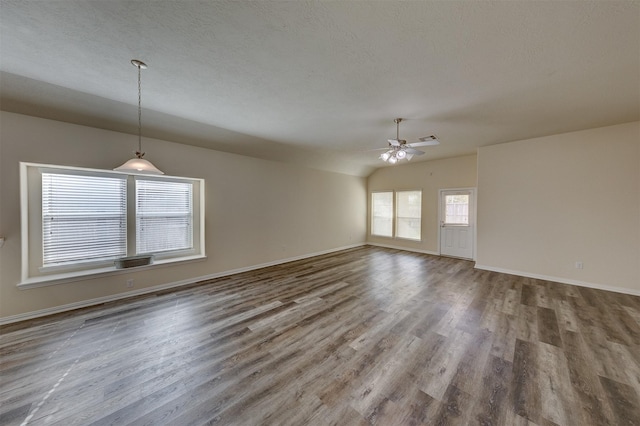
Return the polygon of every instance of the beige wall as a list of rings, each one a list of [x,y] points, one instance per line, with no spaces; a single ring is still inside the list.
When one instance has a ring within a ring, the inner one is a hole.
[[[387,190],[422,190],[422,241],[418,242],[407,240],[370,236],[370,220],[367,220],[367,241],[371,243],[430,253],[438,253],[438,201],[440,189],[463,188],[476,187],[477,165],[477,155],[471,155],[446,159],[404,164],[381,168],[370,175],[368,181],[368,192]],[[371,200],[369,195],[368,200],[369,209]]]
[[[0,234],[7,238],[4,247],[0,248],[0,317],[4,318],[124,294],[126,279],[134,279],[135,290],[171,283],[182,282],[195,278],[340,248],[364,242],[366,237],[366,179],[225,153],[153,139],[143,141],[147,158],[169,175],[205,178],[206,184],[206,260],[169,266],[159,266],[143,271],[133,271],[45,287],[21,290],[16,287],[20,279],[20,256],[19,161],[75,166],[110,170],[129,158],[136,145],[136,136],[3,112],[0,116]]]
[[[125,162],[136,143],[135,136],[3,112],[0,116],[0,234],[8,238],[0,252],[0,319],[125,294],[125,280],[135,279],[135,290],[198,278],[366,242],[427,252],[438,253],[438,190],[447,188],[472,187],[478,186],[477,267],[640,294],[640,122],[633,123],[481,148],[476,155],[381,168],[365,179],[156,140],[144,140],[148,158],[169,175],[198,177],[206,179],[206,261],[132,271],[41,288],[18,290],[16,286],[20,279],[20,227],[18,161],[23,161],[108,169]],[[370,191],[423,189],[423,241],[417,242],[368,236],[367,209]],[[575,269],[576,260],[584,263],[584,270]]]
[[[640,122],[613,126],[479,148],[478,161],[478,267],[565,282],[613,289],[640,295]],[[584,269],[575,269],[575,261],[583,261]]]

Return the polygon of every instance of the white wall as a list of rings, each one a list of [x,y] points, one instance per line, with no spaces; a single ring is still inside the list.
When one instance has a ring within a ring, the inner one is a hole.
[[[640,122],[625,124],[479,148],[478,157],[478,218],[477,267],[564,282],[610,289],[640,295]],[[584,269],[575,269],[575,261],[583,261]]]
[[[112,169],[131,157],[137,142],[136,136],[10,113],[1,112],[0,120],[0,234],[7,238],[4,247],[0,248],[0,318],[24,316],[39,311],[49,311],[59,306],[80,304],[84,301],[118,296],[126,291],[125,281],[133,278],[136,290],[167,284],[335,249],[365,242],[366,236],[366,179],[215,151],[153,139],[144,139],[146,157],[167,174],[206,179],[206,261],[151,268],[143,271],[134,271],[40,288],[20,290],[16,287],[20,279],[21,256],[18,161],[65,165],[101,169]]]
[[[438,206],[440,189],[475,187],[477,174],[477,155],[466,156],[437,160],[403,164],[378,169],[368,177],[368,191],[399,190],[422,190],[422,241],[418,242],[402,239],[379,237],[370,235],[370,220],[367,220],[368,243],[382,245],[429,253],[439,253],[438,240]],[[369,195],[368,204],[369,210],[371,201]]]

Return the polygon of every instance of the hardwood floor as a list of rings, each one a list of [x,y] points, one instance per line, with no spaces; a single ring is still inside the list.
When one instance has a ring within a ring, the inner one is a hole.
[[[0,343],[0,425],[198,425],[202,424],[245,425],[468,425],[640,425],[640,298],[626,295],[477,270],[472,262],[373,247],[364,247],[223,278],[183,288],[2,327]]]

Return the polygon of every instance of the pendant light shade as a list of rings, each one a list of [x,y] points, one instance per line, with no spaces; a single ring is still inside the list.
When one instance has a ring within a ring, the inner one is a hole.
[[[150,162],[144,159],[140,158],[134,158],[129,160],[122,165],[114,169],[115,171],[126,172],[131,172],[153,174],[165,174],[158,169]]]
[[[122,165],[114,169],[115,171],[136,173],[155,174],[165,174],[158,169],[150,162],[142,158],[146,154],[142,151],[141,118],[141,70],[147,68],[147,65],[143,62],[135,59],[130,61],[138,70],[138,151],[135,152],[136,157],[127,161]]]

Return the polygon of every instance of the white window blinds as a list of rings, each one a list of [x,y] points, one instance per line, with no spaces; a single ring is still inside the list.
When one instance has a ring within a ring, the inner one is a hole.
[[[193,184],[188,182],[174,182],[147,180],[140,178],[136,180],[136,253],[138,254],[193,249]]]
[[[68,263],[108,260],[126,255],[126,182],[123,178],[47,173],[42,173],[42,214],[43,266],[51,266]]]
[[[400,238],[405,238],[415,240],[421,240],[421,191],[398,191],[396,194],[397,211],[396,236]]]
[[[393,220],[393,192],[379,192],[377,193],[372,193],[371,207],[372,205],[371,231],[372,235],[392,237],[393,227],[392,228]]]

